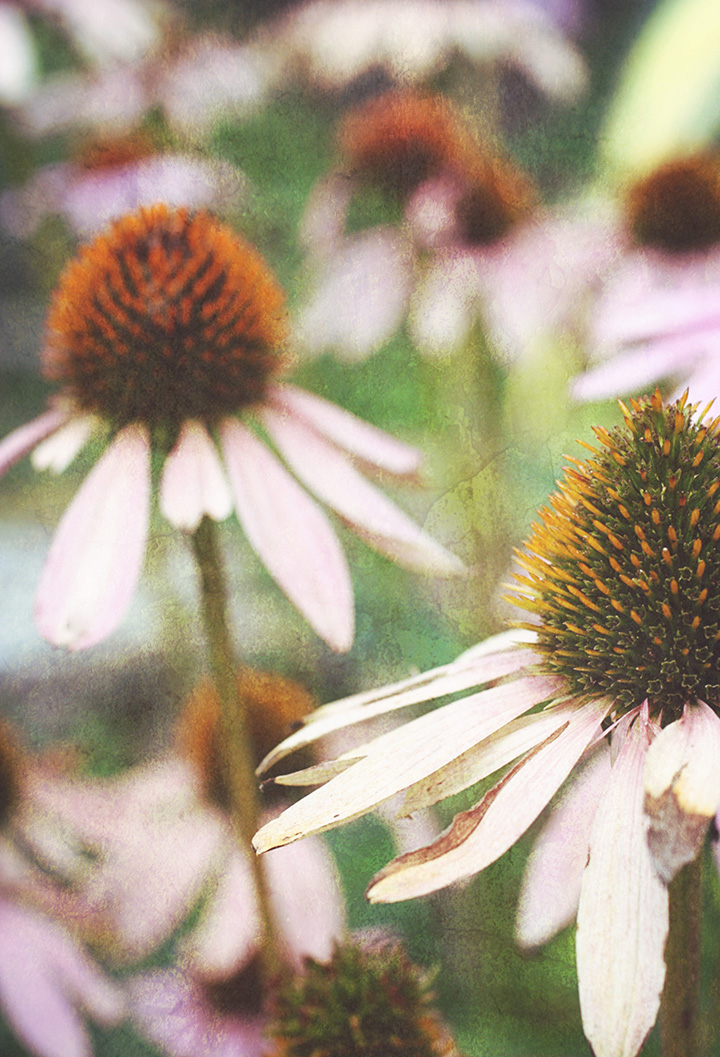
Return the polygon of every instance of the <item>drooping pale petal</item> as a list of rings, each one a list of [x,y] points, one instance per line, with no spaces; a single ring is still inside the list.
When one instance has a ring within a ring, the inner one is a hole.
[[[302,419],[315,430],[333,442],[349,454],[354,455],[367,464],[399,476],[413,476],[419,468],[422,456],[418,449],[402,442],[329,401],[289,384],[272,386],[268,393],[268,400],[273,406]]]
[[[561,706],[547,708],[540,713],[515,719],[477,745],[458,755],[448,765],[407,789],[401,811],[402,815],[409,815],[416,811],[434,804],[447,797],[463,791],[537,746],[567,723],[567,711]]]
[[[86,479],[58,526],[38,585],[35,613],[37,626],[41,634],[55,645],[75,649],[87,648],[106,638],[121,622],[131,601],[142,566],[148,527],[150,488],[150,447],[146,429],[134,423],[121,430]]]
[[[275,580],[320,636],[334,649],[341,652],[350,648],[354,633],[354,604],[349,570],[335,533],[325,515],[307,495],[264,444],[246,427],[235,419],[225,419],[220,428],[224,456],[239,518],[252,545]]]
[[[620,394],[624,395],[638,391],[651,383],[665,379],[676,373],[685,373],[693,365],[692,344],[684,339],[680,342],[645,344],[622,351],[618,356],[587,371],[573,382],[571,392],[574,398],[580,400],[602,399]]]
[[[30,94],[39,74],[38,61],[31,29],[25,14],[17,4],[1,4],[0,9],[0,103],[5,106],[18,104]]]
[[[528,948],[545,943],[574,920],[577,913],[583,872],[587,862],[590,833],[597,808],[602,798],[610,770],[610,754],[607,742],[603,741],[570,779],[537,839],[527,863],[519,898],[516,925],[516,939],[520,946]]]
[[[49,919],[5,901],[0,901],[0,923],[3,939],[3,949],[0,961],[0,1005],[13,1029],[31,1052],[43,1057],[91,1057],[90,1039],[76,1006],[84,1007],[95,1018],[107,1024],[115,1023],[123,1014],[123,1001],[119,989],[106,980],[71,936]]]
[[[341,242],[345,226],[346,217],[351,198],[356,189],[355,181],[344,174],[333,174],[317,183],[309,194],[303,215],[299,227],[298,236],[304,247],[312,254],[323,256],[333,251]]]
[[[414,342],[426,355],[435,356],[447,355],[461,347],[470,335],[473,320],[478,311],[480,295],[479,273],[480,263],[473,254],[447,251],[439,254],[413,295],[408,326]]]
[[[468,665],[456,662],[375,690],[363,692],[318,708],[308,719],[305,725],[272,750],[262,762],[257,772],[261,775],[290,753],[336,731],[408,706],[471,688],[514,673],[534,663],[536,656],[526,649],[493,654],[477,659],[472,658]]]
[[[265,851],[315,832],[320,832],[357,817],[441,768],[470,746],[488,737],[505,724],[550,696],[556,688],[556,680],[532,676],[490,689],[441,707],[405,725],[381,735],[369,744],[367,756],[320,788],[285,810],[279,817],[266,824],[253,839],[257,851]]]
[[[219,522],[228,517],[233,510],[232,496],[215,446],[206,429],[199,421],[189,420],[184,423],[175,446],[166,458],[160,483],[160,508],[164,516],[176,527],[189,532],[194,532],[205,514]]]
[[[189,969],[203,978],[224,978],[240,970],[256,952],[262,939],[263,930],[256,893],[254,874],[246,851],[238,846],[233,848],[230,854],[222,864],[207,896],[207,901],[198,923],[183,943],[183,950]]]
[[[65,470],[88,442],[100,422],[94,415],[75,415],[34,449],[31,458],[32,466],[38,471],[49,470],[58,474]]]
[[[372,881],[366,896],[373,902],[392,902],[424,895],[477,873],[502,855],[525,831],[538,816],[570,772],[596,733],[599,724],[611,706],[609,701],[597,700],[578,707],[574,702],[567,705],[567,724],[519,762],[474,808],[457,815],[449,828],[430,846],[400,857],[381,870]]]
[[[459,560],[423,531],[406,515],[362,476],[336,447],[295,417],[284,416],[267,407],[260,414],[270,436],[293,471],[313,493],[336,511],[369,544],[379,551],[413,569],[437,575],[450,575],[462,572],[464,567]]]
[[[668,884],[683,865],[693,860],[701,848],[709,825],[720,804],[720,721],[714,711],[703,702],[686,704],[682,718],[665,727],[653,741],[647,753],[644,781],[645,789],[645,811],[649,819],[648,844],[655,868],[662,879]]]
[[[665,975],[663,952],[668,929],[668,891],[654,869],[647,844],[643,808],[643,778],[649,735],[641,716],[630,729],[615,762],[593,824],[588,865],[584,874],[578,911],[577,956],[580,1001],[584,1030],[597,1057],[635,1057],[656,1019]]]
[[[35,419],[13,431],[0,442],[0,474],[4,474],[12,465],[29,452],[41,441],[60,428],[67,420],[68,416],[66,412],[56,408],[51,408]]]
[[[296,322],[296,339],[301,347],[311,352],[336,349],[347,359],[353,361],[364,359],[387,342],[401,325],[406,311],[412,276],[412,257],[409,245],[400,233],[393,229],[378,227],[347,238],[326,262],[314,294],[301,311]]]
[[[329,959],[335,942],[341,938],[345,925],[345,910],[340,881],[334,862],[325,844],[319,838],[311,838],[296,845],[270,852],[260,861],[267,877],[272,909],[284,948],[291,963],[298,966],[306,955],[323,961]]]

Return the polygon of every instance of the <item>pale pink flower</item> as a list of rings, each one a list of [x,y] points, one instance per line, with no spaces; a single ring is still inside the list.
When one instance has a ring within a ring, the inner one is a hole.
[[[524,0],[453,0],[307,0],[280,17],[267,31],[271,46],[275,46],[288,72],[298,71],[324,89],[343,86],[379,67],[399,84],[414,84],[434,76],[459,54],[477,67],[502,66],[518,69],[544,93],[562,99],[573,99],[586,85],[586,69],[580,54],[563,36],[544,11]]]
[[[159,483],[160,510],[172,525],[193,533],[204,516],[223,521],[235,510],[250,543],[273,577],[313,627],[335,650],[348,650],[353,640],[354,608],[349,568],[331,522],[310,491],[379,552],[415,570],[444,574],[459,572],[463,566],[364,478],[359,467],[370,467],[402,480],[417,473],[419,453],[328,402],[274,378],[283,365],[283,295],[260,255],[210,215],[156,206],[125,217],[87,246],[64,273],[49,318],[44,360],[47,373],[63,385],[60,395],[41,416],[7,436],[0,446],[0,473],[31,450],[36,468],[62,472],[91,439],[108,438],[108,444],[60,522],[38,585],[35,620],[42,635],[55,644],[78,650],[101,641],[119,625],[131,601],[143,564],[149,521],[152,452],[159,443],[164,462]]]
[[[590,336],[592,359],[588,371],[574,382],[572,392],[581,401],[640,392],[657,383],[671,383],[677,395],[688,383],[697,397],[709,399],[720,394],[720,362],[717,351],[720,328],[720,196],[718,192],[718,158],[710,155],[697,155],[668,161],[631,188],[625,206],[622,252],[615,268],[609,271],[605,287],[595,307]]]
[[[25,239],[32,235],[47,215],[60,214],[78,235],[86,237],[100,230],[113,220],[140,207],[162,202],[171,207],[205,208],[224,213],[239,205],[244,190],[242,175],[229,164],[192,155],[173,152],[156,153],[148,142],[137,136],[96,142],[77,159],[38,169],[24,187],[7,189],[0,197],[0,224],[15,237]]]
[[[408,92],[390,92],[348,115],[339,135],[344,156],[339,171],[320,182],[310,195],[300,231],[315,278],[297,321],[297,341],[306,354],[332,348],[348,360],[362,359],[384,345],[406,320],[410,337],[425,356],[445,356],[465,346],[478,323],[487,331],[496,354],[511,363],[558,335],[580,338],[587,308],[603,275],[618,253],[618,232],[598,202],[579,203],[556,211],[534,208],[534,192],[526,177],[490,149],[474,142],[445,99]],[[399,229],[381,226],[350,234],[344,231],[351,198],[367,184],[398,198],[403,211]]]
[[[116,64],[99,70],[58,74],[48,79],[25,99],[15,114],[18,125],[26,135],[38,136],[75,128],[91,128],[106,134],[133,130],[151,108],[161,109],[169,126],[182,136],[203,137],[218,116],[246,116],[253,113],[266,102],[276,80],[276,61],[257,44],[243,43],[213,35],[189,35],[165,47],[159,45],[139,61]]]
[[[711,589],[719,569],[720,505],[705,502],[720,488],[720,418],[705,423],[685,398],[665,409],[658,395],[626,409],[626,428],[596,431],[599,443],[588,463],[575,460],[519,557],[515,604],[529,611],[534,622],[480,644],[447,666],[322,707],[263,761],[263,774],[288,754],[338,730],[436,698],[472,692],[344,752],[339,758],[279,778],[283,784],[321,785],[261,829],[254,840],[260,852],[356,818],[402,792],[404,814],[464,791],[505,767],[497,783],[428,846],[395,859],[374,878],[367,893],[371,901],[388,902],[424,895],[478,873],[510,848],[560,792],[556,808],[540,838],[523,890],[519,928],[522,943],[540,943],[577,915],[577,958],[581,1009],[585,1031],[597,1057],[635,1057],[656,1018],[665,977],[664,949],[668,928],[668,881],[699,853],[720,804],[720,604]]]

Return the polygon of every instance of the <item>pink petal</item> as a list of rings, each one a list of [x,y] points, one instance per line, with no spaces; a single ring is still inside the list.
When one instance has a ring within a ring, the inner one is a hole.
[[[51,408],[37,418],[13,431],[0,442],[0,475],[5,473],[16,462],[30,451],[41,441],[63,425],[68,419],[67,413],[56,408]]]
[[[371,902],[390,902],[424,895],[477,873],[502,855],[525,831],[537,817],[568,775],[596,733],[599,724],[610,707],[610,701],[591,701],[582,706],[567,704],[567,726],[522,760],[473,808],[456,816],[450,827],[430,846],[395,860],[377,874],[366,894]]]
[[[413,341],[426,356],[440,356],[457,351],[470,336],[473,321],[481,312],[479,269],[482,265],[482,259],[470,253],[446,251],[438,255],[413,294],[408,326]]]
[[[598,805],[603,796],[610,769],[610,754],[607,742],[603,741],[569,781],[536,841],[527,864],[520,893],[516,925],[516,938],[520,946],[527,948],[545,943],[574,920],[577,913],[583,872],[587,862],[590,833]]]
[[[0,963],[0,1004],[18,1036],[29,1049],[41,1057],[91,1057],[91,1044],[82,1020],[75,1008],[76,1003],[87,1007],[91,1014],[109,1025],[119,1020],[123,1012],[122,996],[117,988],[104,978],[73,939],[51,920],[3,901],[0,905],[0,925],[3,941]]]
[[[650,384],[662,380],[675,373],[686,374],[693,358],[686,342],[666,343],[660,342],[624,350],[611,360],[589,370],[573,382],[571,392],[574,398],[580,400],[592,400],[636,392]]]
[[[452,575],[464,571],[463,564],[423,531],[359,473],[334,445],[326,441],[298,418],[285,416],[266,407],[261,413],[261,419],[270,436],[293,471],[313,493],[340,514],[363,539],[380,552],[412,569],[438,575]]]
[[[75,649],[87,648],[106,638],[121,622],[131,601],[143,562],[148,525],[150,488],[150,454],[149,439],[145,428],[135,424],[126,427],[117,434],[107,451],[89,474],[58,526],[38,586],[35,615],[39,632],[54,645]]]
[[[225,461],[235,498],[237,513],[251,544],[275,580],[320,636],[335,650],[343,652],[351,647],[354,631],[354,602],[348,566],[333,529],[325,515],[307,495],[264,444],[246,427],[235,419],[225,419],[220,428]]]
[[[160,508],[164,516],[176,527],[193,533],[205,514],[217,521],[225,520],[231,513],[233,508],[231,492],[225,477],[217,450],[205,427],[199,421],[189,420],[183,424],[177,442],[165,460],[160,486]]]
[[[584,1029],[597,1057],[635,1057],[656,1019],[665,975],[663,952],[668,929],[668,891],[654,870],[647,845],[643,807],[643,778],[649,735],[641,716],[630,729],[613,767],[604,795],[598,807],[591,834],[589,862],[583,878],[578,914],[577,951],[580,1002]]]
[[[262,860],[270,891],[272,909],[288,956],[292,964],[299,966],[305,956],[327,961],[331,955],[334,943],[342,937],[345,927],[345,910],[340,881],[333,859],[325,845],[319,838],[310,838],[299,844],[269,852]]]
[[[263,774],[290,753],[336,731],[399,709],[465,690],[504,677],[532,664],[537,658],[527,649],[489,655],[477,660],[473,657],[467,666],[459,659],[453,663],[376,690],[363,692],[323,706],[312,713],[305,725],[269,753],[258,769],[258,774]]]
[[[48,438],[35,447],[31,460],[35,470],[50,470],[55,473],[61,473],[66,469],[89,440],[99,424],[99,420],[94,415],[74,415]]]
[[[158,970],[140,974],[128,983],[134,1018],[140,1031],[170,1057],[260,1057],[267,1052],[267,1042],[263,1035],[263,1022],[259,1015],[224,1013],[214,1008],[199,982],[178,970]]]
[[[385,344],[401,326],[407,306],[412,276],[412,259],[409,244],[397,231],[387,228],[375,228],[346,238],[326,264],[313,295],[296,320],[296,337],[300,346],[312,352],[335,349],[352,361],[362,360]]]
[[[253,839],[256,850],[263,851],[285,844],[314,832],[320,832],[357,817],[448,764],[460,753],[489,736],[520,714],[549,697],[556,688],[556,682],[542,677],[527,677],[454,702],[380,736],[364,747],[368,754],[351,768],[288,808],[277,818],[266,824]]]
[[[351,198],[356,189],[355,182],[345,174],[331,176],[319,181],[310,192],[300,224],[299,237],[304,247],[311,253],[321,256],[332,252],[341,242],[344,230],[347,213]]]
[[[322,398],[289,384],[271,387],[268,395],[270,403],[281,410],[303,420],[308,425],[349,454],[354,455],[369,465],[399,476],[412,476],[418,471],[422,457],[419,450],[398,440],[347,411]]]
[[[239,847],[233,847],[214,880],[214,890],[210,895],[198,923],[183,944],[183,951],[191,971],[205,978],[223,979],[240,970],[260,947],[263,931],[256,893],[254,874],[248,858],[248,851]]]
[[[694,859],[702,847],[710,822],[720,803],[720,720],[712,709],[699,701],[685,706],[683,716],[663,729],[651,744],[647,754],[644,779],[645,791],[645,810],[649,819],[648,844],[656,870],[665,883],[669,883],[681,867]]]

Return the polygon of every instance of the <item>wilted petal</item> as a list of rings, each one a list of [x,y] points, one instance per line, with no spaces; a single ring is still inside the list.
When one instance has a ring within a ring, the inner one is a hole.
[[[408,301],[412,271],[412,261],[409,246],[400,234],[390,229],[376,228],[347,239],[326,263],[313,297],[301,312],[296,324],[297,340],[302,347],[315,352],[333,348],[340,351],[348,360],[361,360],[385,344],[401,325]]]
[[[40,442],[62,426],[66,421],[68,417],[67,413],[52,407],[37,418],[13,431],[0,442],[0,475],[5,473],[12,465],[29,452]]]
[[[335,534],[325,515],[307,495],[264,444],[246,427],[235,419],[225,419],[220,428],[226,466],[235,497],[236,509],[251,544],[275,580],[320,636],[334,649],[342,652],[350,648],[354,632],[354,602],[348,566]]]
[[[368,544],[389,557],[413,569],[437,575],[450,575],[462,572],[464,567],[460,561],[424,532],[406,515],[362,476],[333,444],[328,442],[296,417],[285,416],[266,407],[260,414],[270,436],[293,471],[315,495],[335,510]]]
[[[366,896],[373,902],[390,902],[424,895],[477,873],[502,855],[525,831],[538,816],[570,772],[596,732],[599,724],[610,707],[610,701],[591,701],[581,707],[573,704],[567,706],[567,724],[522,760],[473,808],[457,815],[451,825],[432,845],[413,853],[399,857],[378,873],[371,883]]]
[[[594,821],[591,837],[589,862],[583,878],[578,914],[577,951],[580,1002],[584,1029],[597,1057],[635,1057],[656,1019],[665,975],[663,952],[668,929],[668,892],[654,869],[647,845],[643,807],[643,778],[649,735],[641,716],[630,729],[616,760]]]
[[[35,448],[31,457],[32,466],[38,471],[49,470],[59,474],[66,469],[89,440],[100,422],[94,415],[75,415]]]
[[[532,664],[536,658],[530,651],[518,650],[486,656],[467,667],[457,662],[372,691],[366,691],[321,707],[311,714],[304,726],[271,751],[258,768],[259,775],[265,773],[277,762],[297,749],[305,746],[330,733],[411,705],[468,689],[513,673]]]
[[[516,940],[523,947],[531,947],[545,943],[574,920],[577,913],[583,872],[587,863],[589,842],[593,821],[604,792],[610,770],[610,754],[607,742],[603,741],[566,785],[536,841],[527,863],[519,899],[516,926]]]
[[[645,769],[645,811],[649,819],[648,844],[655,867],[660,877],[668,884],[683,865],[693,860],[702,847],[709,824],[720,803],[720,721],[714,711],[702,701],[686,705],[681,719],[667,725],[653,741],[648,751]]]
[[[348,453],[357,457],[367,464],[399,476],[410,476],[415,474],[419,468],[422,456],[418,449],[402,442],[329,401],[289,384],[271,387],[267,396],[272,405],[303,420],[314,429]]]
[[[368,755],[352,767],[286,810],[260,830],[254,839],[256,850],[263,851],[356,818],[452,761],[456,755],[492,734],[505,724],[551,695],[556,686],[556,681],[538,677],[529,677],[502,685],[442,707],[405,725],[381,735],[367,746]]]
[[[232,511],[232,496],[215,446],[204,426],[199,421],[189,420],[184,423],[176,443],[165,461],[160,484],[160,508],[165,517],[178,528],[191,532],[195,531],[205,514],[219,522],[228,517]]]
[[[58,526],[38,586],[35,614],[39,632],[55,645],[76,649],[89,647],[107,637],[121,622],[131,601],[143,562],[149,517],[150,477],[150,452],[147,431],[139,425],[129,425],[119,432],[106,452],[88,476]]]

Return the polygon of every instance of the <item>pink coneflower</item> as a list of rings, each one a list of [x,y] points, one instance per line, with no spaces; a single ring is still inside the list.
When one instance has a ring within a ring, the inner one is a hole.
[[[27,1050],[38,1057],[90,1057],[92,1045],[84,1023],[86,1015],[107,1027],[118,1022],[124,1014],[124,999],[119,987],[108,979],[90,957],[77,937],[64,926],[61,915],[53,914],[53,908],[63,900],[63,888],[52,875],[39,867],[37,858],[42,846],[33,844],[30,837],[41,834],[48,819],[34,795],[34,789],[49,779],[43,767],[22,756],[8,727],[0,724],[0,929],[3,939],[0,951],[0,1008],[10,1027]]]
[[[707,400],[720,393],[720,361],[716,352],[720,330],[720,161],[716,155],[702,154],[668,161],[630,188],[625,205],[625,248],[619,265],[612,271],[594,313],[592,344],[595,359],[587,373],[574,381],[573,394],[582,400],[639,392],[649,384],[669,381],[682,387],[689,383],[694,393]]]
[[[567,792],[590,843],[575,853],[583,868],[578,914],[577,955],[583,1025],[597,1057],[633,1057],[656,1019],[665,975],[663,954],[668,926],[668,881],[698,854],[720,801],[720,572],[717,543],[720,538],[720,417],[707,422],[685,398],[666,408],[657,394],[626,409],[625,428],[595,431],[599,442],[585,462],[574,459],[519,558],[516,603],[534,615],[527,627],[489,640],[443,668],[321,708],[307,724],[266,758],[263,771],[293,751],[337,729],[443,695],[486,686],[315,768],[281,778],[284,784],[326,783],[259,831],[255,844],[262,851],[355,818],[404,789],[407,813],[468,788],[504,766],[511,765],[493,788],[427,847],[400,857],[377,874],[367,893],[372,901],[392,901],[423,895],[479,872],[505,852],[532,824],[570,775],[577,784]],[[591,805],[576,790],[590,783],[595,791]],[[573,893],[560,892],[564,915]],[[554,885],[547,883],[545,899],[554,898]]]
[[[24,186],[7,190],[0,197],[0,223],[15,237],[25,238],[32,235],[45,217],[54,213],[61,214],[77,234],[86,237],[106,227],[109,222],[140,207],[162,202],[169,206],[211,209],[221,213],[239,204],[243,185],[242,175],[229,164],[175,151],[157,151],[150,137],[137,131],[126,136],[99,137],[83,144],[71,160],[39,169]]]
[[[343,162],[339,172],[317,185],[307,206],[302,234],[319,278],[297,321],[299,343],[310,352],[333,348],[348,359],[358,359],[380,348],[405,321],[413,341],[425,355],[443,355],[464,347],[478,323],[486,329],[497,352],[506,360],[516,360],[545,335],[573,331],[589,293],[617,249],[612,227],[579,206],[557,214],[538,208],[536,191],[528,177],[493,145],[475,140],[451,104],[444,97],[396,89],[368,102],[347,116],[338,135]],[[383,193],[403,211],[399,226],[381,225],[355,233],[345,233],[346,217],[353,196],[368,187]]]
[[[78,650],[103,640],[120,623],[132,598],[143,563],[152,489],[151,454],[160,456],[159,504],[163,515],[175,526],[192,533],[204,516],[223,521],[235,510],[250,542],[274,578],[314,628],[335,650],[348,650],[353,638],[352,586],[346,561],[329,519],[302,486],[315,493],[373,547],[409,567],[441,573],[457,572],[462,566],[363,478],[352,460],[401,478],[416,472],[419,453],[320,398],[276,380],[285,365],[282,350],[286,336],[283,294],[259,253],[211,215],[157,205],[125,217],[85,247],[62,275],[49,315],[43,361],[46,375],[61,384],[61,392],[43,415],[12,433],[0,445],[0,472],[33,449],[35,467],[63,471],[92,438],[104,438],[108,446],[66,512],[55,535],[38,589],[35,620],[42,635],[55,644]]]

